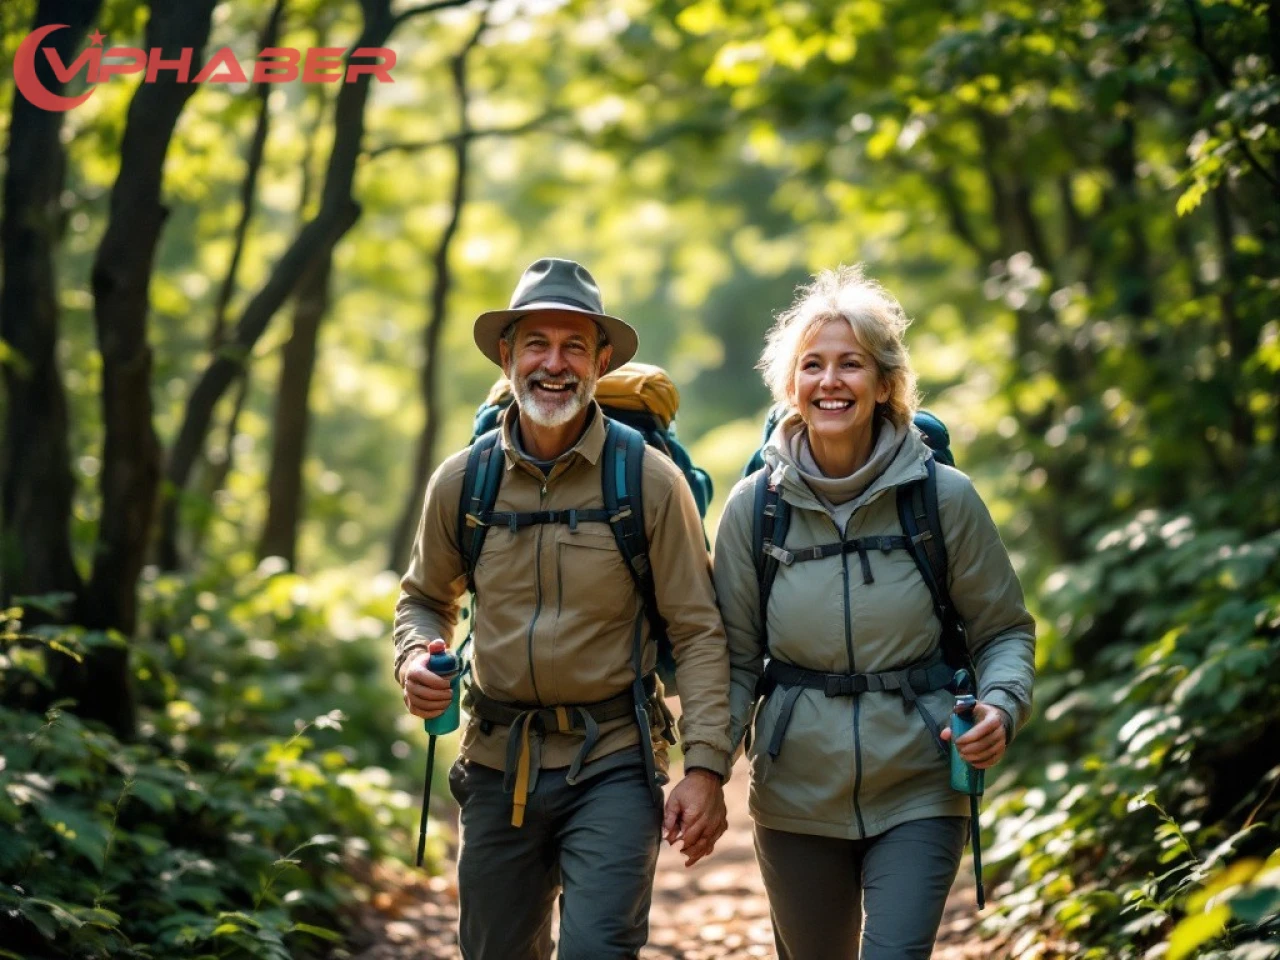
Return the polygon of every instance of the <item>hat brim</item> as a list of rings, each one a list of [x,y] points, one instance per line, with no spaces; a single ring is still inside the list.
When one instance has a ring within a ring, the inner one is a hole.
[[[603,328],[612,352],[607,372],[613,371],[633,358],[638,350],[638,334],[629,324],[615,317],[576,308],[565,304],[553,302],[541,302],[514,309],[489,311],[480,315],[475,322],[473,329],[473,340],[484,355],[501,368],[502,364],[499,346],[502,334],[510,324],[527,316],[557,314],[589,317]]]

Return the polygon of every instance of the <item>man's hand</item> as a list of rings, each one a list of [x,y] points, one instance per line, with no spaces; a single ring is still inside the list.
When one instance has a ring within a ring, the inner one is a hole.
[[[427,651],[418,653],[407,662],[402,672],[403,684],[403,698],[409,712],[419,718],[430,720],[444,713],[452,701],[452,692],[450,681],[431,672],[427,667],[428,658],[432,654],[444,652],[448,647],[443,639],[431,640]]]
[[[685,867],[691,866],[710,853],[727,828],[727,814],[721,778],[709,770],[696,768],[689,771],[671,792],[665,807],[663,832],[669,846],[682,839],[681,852],[686,856]]]
[[[975,724],[971,730],[957,740],[956,744],[960,757],[976,769],[987,769],[997,764],[1002,758],[1007,746],[1003,712],[1000,708],[978,701],[972,710]],[[948,743],[952,739],[949,725],[940,730],[942,739]]]

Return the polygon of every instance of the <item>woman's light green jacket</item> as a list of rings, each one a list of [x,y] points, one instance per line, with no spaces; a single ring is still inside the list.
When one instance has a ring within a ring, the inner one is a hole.
[[[894,691],[828,698],[821,690],[805,689],[795,706],[776,760],[766,751],[778,719],[782,691],[776,691],[755,709],[756,691],[766,655],[752,547],[753,479],[745,478],[731,491],[715,542],[715,581],[731,654],[731,738],[736,747],[752,723],[750,813],[759,824],[776,830],[852,839],[874,836],[910,819],[968,815],[968,798],[949,789],[948,765],[919,714]],[[870,553],[873,582],[865,584],[856,553],[780,567],[767,606],[769,655],[804,668],[835,673],[874,673],[898,669],[933,656],[939,650],[940,627],[927,589],[908,551]],[[1034,621],[1025,608],[1022,591],[990,515],[967,476],[940,464],[936,470],[940,515],[948,555],[951,598],[965,622],[980,681],[979,698],[1006,711],[1016,731],[1030,716],[1034,661]],[[855,499],[843,538],[900,535],[895,488],[924,476],[927,447],[913,428],[884,472]],[[786,548],[822,545],[841,539],[835,520],[806,484],[787,447],[784,421],[766,446],[765,459],[792,510]],[[941,727],[946,725],[955,699],[947,690],[922,695],[924,704]]]

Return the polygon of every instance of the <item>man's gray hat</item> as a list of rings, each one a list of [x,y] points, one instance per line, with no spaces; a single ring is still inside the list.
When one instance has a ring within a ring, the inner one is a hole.
[[[517,285],[508,309],[489,311],[480,315],[475,322],[473,332],[475,343],[486,357],[501,366],[499,343],[503,333],[509,325],[526,316],[537,313],[566,313],[581,314],[591,317],[604,331],[612,351],[609,370],[613,370],[632,359],[638,348],[638,336],[634,328],[620,319],[605,314],[598,286],[589,272],[577,262],[555,258],[544,258],[535,262],[524,272]]]

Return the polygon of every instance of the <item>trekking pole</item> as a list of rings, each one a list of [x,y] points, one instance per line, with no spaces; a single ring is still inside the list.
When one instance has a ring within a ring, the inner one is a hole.
[[[961,670],[955,674],[953,685],[957,695],[954,710],[950,722],[951,735],[950,780],[952,789],[969,796],[971,813],[971,837],[978,909],[984,908],[985,902],[981,855],[981,830],[979,818],[980,800],[984,790],[984,771],[977,769],[961,758],[955,742],[975,726],[973,714],[977,701],[970,689],[971,680],[967,671]]]
[[[429,736],[425,780],[416,861],[416,866],[420,868],[423,863],[436,745],[438,737],[455,731],[460,723],[459,696],[459,660],[454,654],[445,651],[430,654],[427,665],[429,671],[450,681],[452,693],[452,699],[448,708],[439,716],[424,721],[424,727]]]

